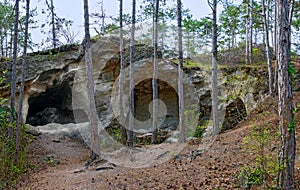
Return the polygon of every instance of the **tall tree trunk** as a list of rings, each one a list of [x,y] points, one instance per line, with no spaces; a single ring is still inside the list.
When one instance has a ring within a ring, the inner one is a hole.
[[[273,49],[273,54],[275,54],[274,47],[275,46],[274,39],[274,34],[273,36],[274,32],[273,28],[270,28],[270,30],[271,36],[269,33],[270,39],[270,43],[272,43],[271,46]],[[270,9],[270,4],[269,5],[268,4],[269,8]],[[268,11],[270,14],[270,10],[269,10]],[[269,26],[271,25],[269,24],[268,24]]]
[[[13,47],[13,59],[11,73],[11,86],[10,105],[10,123],[12,123],[14,119],[15,105],[15,100],[16,82],[16,67],[17,63],[18,47],[18,31],[19,13],[19,0],[16,0],[15,5],[14,25]],[[10,138],[11,138],[13,134],[13,130],[12,127],[9,127],[8,132]]]
[[[158,16],[159,4],[159,0],[156,0],[155,2],[155,6],[154,25],[154,54],[153,73],[152,81],[153,95],[153,99],[152,122],[153,132],[151,141],[152,143],[156,143],[157,139],[157,128],[158,122],[157,124],[158,116],[158,84],[157,80],[158,70]]]
[[[255,28],[254,31],[254,43],[252,44],[258,44],[258,34],[259,36],[258,28]]]
[[[273,37],[274,41],[273,42],[274,46],[273,47],[274,54],[276,57],[277,53],[277,38],[276,40],[277,34],[277,27],[278,29],[277,25],[278,7],[276,2],[275,0],[274,9],[274,32]]]
[[[252,64],[253,62],[253,47],[252,49],[253,45],[253,0],[250,0],[250,21],[249,26],[250,24],[249,28],[250,26],[249,37],[249,63]]]
[[[262,0],[263,8],[263,14],[265,35],[265,40],[266,52],[268,68],[269,80],[269,95],[272,96],[273,96],[273,77],[272,64],[270,54],[269,34],[269,24],[268,26],[269,20],[269,8],[267,8],[265,2],[265,0]],[[269,0],[268,1],[267,6],[269,7]]]
[[[162,59],[164,59],[164,52],[165,54],[164,45],[166,31],[167,30],[165,26],[166,26],[166,22],[164,16],[162,18],[161,36],[161,48],[162,54],[161,52],[162,56]]]
[[[9,47],[10,45],[9,51],[10,49],[9,53],[9,57],[12,58],[13,58],[13,50],[14,36],[13,34],[14,32],[12,28],[10,31],[10,38]]]
[[[124,80],[124,49],[123,30],[123,0],[120,0],[120,12],[119,10],[120,16],[119,14],[120,20],[120,24],[119,22],[120,28],[120,66],[119,85],[118,98],[119,116],[119,121],[124,121],[124,117],[123,102],[123,94],[124,88],[123,84]],[[126,143],[126,128],[123,126],[121,128],[122,137],[122,141],[125,141],[124,143]]]
[[[53,0],[51,0],[50,4],[51,3],[50,7],[51,5],[50,10],[51,8],[51,18],[52,16],[51,20],[52,28],[52,34],[53,46],[55,49],[57,45],[56,34],[55,20],[54,7]]]
[[[28,29],[30,13],[30,0],[26,0],[26,11],[25,30],[24,43],[22,61],[21,80],[20,92],[19,97],[18,110],[17,115],[17,119],[16,138],[16,145],[14,159],[14,165],[16,165],[18,164],[18,160],[20,148],[21,127],[21,126],[23,122],[22,119],[23,98],[24,90],[25,78],[26,58],[27,54],[28,34]]]
[[[179,112],[179,129],[180,133],[179,140],[180,143],[184,143],[186,139],[185,135],[184,118],[184,101],[183,82],[183,61],[182,34],[182,5],[181,0],[177,0],[177,12],[178,32],[178,86]]]
[[[155,27],[155,1],[157,0],[151,0],[152,2],[151,1],[153,13],[152,16],[152,44],[154,48],[154,38],[155,34],[154,36],[155,31],[154,33]]]
[[[1,50],[0,48],[1,52],[1,57],[4,57],[4,35],[3,37],[4,33],[3,35],[3,30],[1,27],[0,32],[0,42]]]
[[[290,66],[291,31],[290,14],[289,10],[290,10],[289,0],[276,0],[278,8],[278,31],[277,29],[278,35],[277,37],[278,43],[277,57],[278,61],[278,93],[279,101],[278,105],[279,121],[281,138],[279,156],[279,165],[281,169],[279,175],[279,187],[283,189],[295,189],[294,182],[294,173],[295,151],[295,119],[293,113],[291,78],[289,74],[288,69]]]
[[[102,19],[101,28],[101,33],[104,34],[105,26],[105,17],[104,8],[104,4],[103,0],[101,2],[101,21]]]
[[[246,32],[245,37],[245,60],[246,64],[249,64],[250,60],[249,59],[249,19],[250,18],[246,17],[245,30],[245,34]],[[247,3],[246,11],[246,15],[249,15],[249,4],[247,0],[246,4]]]
[[[231,45],[233,49],[234,47],[234,41],[235,37],[234,32],[233,30],[232,32],[231,36],[232,34],[231,39]]]
[[[7,47],[9,46],[8,43],[8,30],[5,38],[5,57],[8,57],[9,56],[8,51],[9,48]]]
[[[190,43],[190,34],[189,30],[190,30],[188,27],[187,31],[188,29],[187,34],[187,43],[186,58],[186,64],[188,64],[189,58]]]
[[[218,110],[218,82],[217,75],[218,71],[217,56],[217,0],[213,0],[213,1],[210,5],[211,8],[213,13],[212,16],[212,85],[212,95],[211,93],[212,99],[212,105],[213,121],[213,125],[214,135],[218,134],[220,130],[219,129]]]
[[[279,94],[278,93],[278,57],[277,59],[278,52],[277,54],[278,50],[278,38],[277,40],[278,34],[278,29],[279,31],[278,22],[278,6],[276,0],[275,3],[275,14],[274,31],[274,54],[276,58],[275,63],[274,80],[273,88],[274,90],[275,95]]]
[[[91,44],[90,39],[89,18],[89,11],[88,0],[84,0],[84,17],[85,39],[85,59],[86,71],[87,81],[88,93],[89,107],[88,116],[90,124],[91,136],[91,143],[92,151],[91,160],[94,160],[100,152],[98,133],[98,120],[96,110],[94,92],[94,87],[93,68],[92,59]]]
[[[132,0],[132,21],[131,32],[130,51],[130,93],[129,97],[130,105],[129,124],[129,128],[127,136],[127,145],[130,147],[134,146],[133,145],[133,137],[134,119],[134,115],[135,111],[134,106],[135,102],[134,97],[134,83],[135,85],[134,76],[134,53],[134,45],[135,35],[136,9],[136,0]]]

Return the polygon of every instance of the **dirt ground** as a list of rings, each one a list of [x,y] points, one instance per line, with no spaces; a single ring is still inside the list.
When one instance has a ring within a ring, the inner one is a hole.
[[[97,189],[101,190],[112,189],[175,189],[237,189],[237,177],[244,166],[251,165],[255,157],[254,153],[246,152],[244,147],[243,138],[251,134],[252,126],[268,126],[276,132],[278,126],[276,116],[276,101],[269,101],[265,102],[264,113],[259,109],[250,114],[245,121],[241,122],[236,128],[219,135],[210,148],[196,157],[194,160],[191,160],[191,151],[195,150],[202,145],[197,142],[192,142],[178,155],[164,163],[146,168],[125,168],[103,161],[98,161],[88,168],[84,167],[89,158],[90,152],[86,146],[67,137],[63,138],[54,135],[44,134],[36,138],[28,147],[29,161],[35,167],[20,178],[20,183],[12,189],[64,190],[84,190]],[[300,132],[300,116],[299,111],[296,116],[297,124],[296,134],[297,136],[297,153],[295,170],[297,185],[299,185],[300,175],[300,148],[299,144]],[[279,146],[273,141],[266,149],[276,155]],[[294,97],[296,103],[300,102],[300,93],[295,93]],[[258,189],[255,186],[251,189]]]

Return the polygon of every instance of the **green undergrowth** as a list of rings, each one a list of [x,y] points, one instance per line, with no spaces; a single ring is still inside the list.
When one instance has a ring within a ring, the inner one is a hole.
[[[251,161],[250,164],[241,168],[238,176],[237,187],[240,189],[271,189],[276,188],[277,182],[277,175],[280,170],[277,161],[277,149],[274,143],[278,141],[278,137],[276,133],[268,124],[263,123],[263,124],[251,127],[251,133],[247,136],[243,138],[243,151],[249,155],[253,155],[250,157]],[[266,118],[269,114],[268,112],[263,112]]]
[[[26,159],[26,153],[25,149],[28,141],[30,137],[26,134],[26,130],[25,124],[21,126],[20,144],[20,148],[18,156],[18,163],[14,165],[14,158],[16,147],[16,121],[9,122],[10,113],[10,109],[4,106],[8,100],[0,96],[0,189],[7,189],[13,187],[18,177],[25,172],[26,172],[29,166]],[[4,80],[3,77],[0,77],[0,83],[3,83]],[[14,113],[14,120],[16,117],[16,113]],[[8,132],[11,131],[11,133]]]
[[[1,109],[0,113],[1,117],[0,132],[0,150],[1,148],[0,155],[0,189],[5,189],[9,187],[11,187],[16,184],[17,181],[16,181],[18,177],[22,174],[26,172],[29,167],[29,166],[26,159],[26,154],[25,150],[27,142],[28,137],[26,133],[26,129],[25,125],[22,126],[21,133],[21,145],[18,158],[18,163],[15,165],[14,163],[15,145],[15,134],[11,139],[8,135],[8,128],[12,129],[14,135],[16,132],[16,124],[14,123],[3,123],[3,114],[7,115],[8,114],[2,111]]]
[[[183,67],[190,68],[200,68],[204,70],[210,70],[211,68],[211,64],[208,64],[195,61],[192,59],[184,59],[183,62]],[[178,64],[178,59],[172,59],[171,61],[175,63],[176,64]]]

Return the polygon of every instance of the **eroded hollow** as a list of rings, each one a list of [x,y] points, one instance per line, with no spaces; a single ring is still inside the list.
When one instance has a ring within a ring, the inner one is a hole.
[[[161,115],[157,118],[162,124],[158,127],[162,129],[167,129],[174,130],[177,128],[178,122],[178,96],[176,90],[171,86],[167,83],[163,81],[158,79],[158,98],[164,105],[166,113],[163,115],[159,112],[164,112],[159,105],[158,111],[158,115]],[[140,121],[145,121],[151,119],[152,105],[151,103],[153,99],[152,79],[147,79],[140,82],[136,85],[134,89],[135,101],[135,118]]]
[[[53,87],[49,89],[35,97],[30,97],[28,101],[29,107],[28,114],[26,119],[27,123],[34,126],[45,125],[49,123],[57,123],[61,124],[74,123],[74,117],[72,109],[72,90],[70,86],[65,85],[61,86]]]

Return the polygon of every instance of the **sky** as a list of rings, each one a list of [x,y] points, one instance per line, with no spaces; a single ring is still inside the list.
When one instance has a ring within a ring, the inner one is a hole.
[[[83,38],[83,0],[53,0],[56,12],[59,17],[75,21],[71,29],[77,34],[77,38],[80,42]],[[211,12],[211,10],[207,3],[207,0],[184,0],[182,1],[184,8],[190,9],[192,14],[193,14],[194,18],[200,18],[209,15]],[[31,0],[31,8],[37,8],[38,16],[37,15],[38,21],[39,26],[47,21],[46,16],[41,14],[42,10],[46,8],[45,0]],[[109,16],[117,16],[119,9],[119,0],[103,0],[104,4],[105,13]],[[41,33],[40,29],[36,29],[32,31],[32,38],[34,42],[38,43],[47,37]],[[101,0],[89,0],[89,12],[92,13],[96,12],[100,12],[100,8],[97,3]],[[131,0],[124,0],[124,13],[131,13]],[[137,9],[142,1],[143,0],[137,0]],[[96,35],[95,34],[94,30],[91,30],[92,35]],[[105,22],[109,22],[108,18]]]

